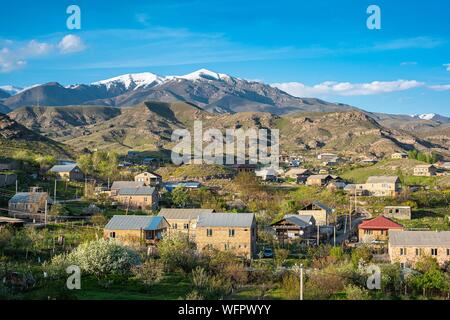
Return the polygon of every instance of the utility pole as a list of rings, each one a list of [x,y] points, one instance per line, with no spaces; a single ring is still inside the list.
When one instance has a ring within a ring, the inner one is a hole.
[[[55,178],[54,191],[54,204],[56,204],[56,199],[57,185],[57,181]]]
[[[16,177],[15,188],[15,192],[17,195],[18,191],[18,181]]]
[[[303,264],[301,264],[300,267],[300,300],[303,300]]]
[[[318,224],[317,229],[317,246],[319,246],[320,238],[320,227]]]
[[[44,218],[44,224],[46,228],[47,225],[47,214],[48,206],[48,202],[46,199],[45,203]]]
[[[334,232],[333,236],[334,240],[334,246],[336,246],[336,225],[334,225]]]

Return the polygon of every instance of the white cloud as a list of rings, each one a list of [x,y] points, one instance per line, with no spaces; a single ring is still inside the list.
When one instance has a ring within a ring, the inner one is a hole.
[[[450,90],[450,84],[448,85],[435,85],[427,87],[431,89],[431,90],[438,91],[445,91]]]
[[[380,81],[374,81],[370,83],[361,83],[339,82],[328,81],[312,86],[308,86],[302,83],[297,82],[283,83],[275,83],[271,85],[276,87],[294,96],[301,97],[316,97],[332,95],[345,96],[360,96],[373,95],[392,92],[401,91],[422,87],[424,83],[413,80],[398,80],[396,81],[390,81],[386,82]]]
[[[446,66],[447,71],[450,71],[450,64],[444,64],[445,68]]]
[[[62,54],[66,54],[71,53],[83,51],[86,47],[81,38],[77,36],[73,35],[67,35],[59,42],[58,47],[59,49]]]
[[[400,64],[402,66],[406,66],[417,65],[419,64],[415,61],[407,61],[403,62]]]
[[[27,64],[27,59],[31,58],[45,55],[51,52],[53,48],[52,45],[44,42],[40,42],[34,39],[24,44],[17,44],[10,40],[3,43],[8,46],[3,47],[0,51],[0,72],[7,73],[19,69],[23,67]]]

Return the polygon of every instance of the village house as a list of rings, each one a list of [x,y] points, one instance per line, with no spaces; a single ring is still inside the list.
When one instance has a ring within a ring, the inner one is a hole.
[[[160,175],[150,172],[144,172],[135,176],[135,182],[143,182],[144,184],[144,186],[151,186],[155,187],[161,185],[162,183],[162,178]]]
[[[9,200],[8,205],[8,215],[15,218],[30,219],[37,221],[45,221],[45,213],[49,211],[49,206],[53,203],[47,192],[42,192],[35,188],[28,192],[21,192],[17,193]]]
[[[418,165],[414,167],[414,176],[428,176],[426,177],[436,176],[437,172],[437,168],[433,165],[429,165],[429,164],[427,165]]]
[[[300,210],[298,210],[297,214],[301,216],[307,216],[311,215],[314,219],[317,226],[321,226],[328,225],[331,223],[331,216],[334,210],[330,208],[324,204],[316,201],[316,202],[311,203],[306,206]]]
[[[344,187],[343,191],[348,194],[351,195],[364,196],[368,194],[368,192],[365,188],[365,184],[348,184]]]
[[[237,174],[242,173],[255,173],[257,166],[254,164],[235,164],[230,167],[233,168]]]
[[[203,209],[199,208],[193,209],[180,209],[166,208],[162,208],[157,216],[163,216],[167,220],[170,225],[169,233],[174,232],[180,232],[188,235],[192,240],[195,236],[195,232],[197,221],[200,215],[208,213],[212,213],[215,211],[212,209]]]
[[[304,176],[307,180],[307,177],[311,175],[311,173],[309,169],[301,168],[290,168],[289,170],[284,173],[284,177],[297,180],[299,176]]]
[[[78,166],[77,164],[67,164],[63,165],[56,165],[52,167],[48,172],[56,174],[59,178],[59,179],[67,181],[82,181],[84,178],[84,174]]]
[[[6,171],[15,170],[18,168],[18,164],[17,161],[12,160],[0,159],[0,171]]]
[[[308,177],[306,181],[306,185],[311,186],[325,186],[333,179],[331,175],[325,174],[322,174],[318,175],[312,175]]]
[[[165,218],[161,216],[147,216],[125,215],[114,215],[104,228],[104,239],[116,239],[124,244],[143,243],[153,245],[161,240],[169,227],[169,224]]]
[[[364,184],[364,188],[371,196],[380,197],[396,197],[401,190],[401,185],[399,177],[395,176],[372,176],[368,178],[368,179],[365,185]]]
[[[17,175],[15,174],[0,173],[0,188],[3,187],[13,185],[16,183],[17,179]]]
[[[394,153],[391,155],[391,159],[406,159],[408,158],[408,154],[404,153]]]
[[[156,210],[158,206],[159,199],[157,191],[154,187],[144,186],[134,188],[123,188],[119,189],[117,195],[113,198],[121,204],[127,209],[134,210]]]
[[[390,231],[395,230],[403,231],[403,226],[383,216],[380,216],[373,219],[364,221],[358,226],[358,237],[360,243],[386,242],[389,238]]]
[[[270,225],[273,230],[274,230],[276,237],[281,244],[289,243],[296,240],[303,239],[308,239],[314,236],[315,230],[315,218],[311,215],[286,215],[280,220]]]
[[[268,167],[270,168],[263,168],[254,172],[257,177],[259,177],[264,181],[277,181],[278,177],[280,173],[274,168],[272,167]]]
[[[233,251],[235,254],[251,258],[256,254],[256,220],[253,213],[211,213],[200,215],[196,225],[195,242],[199,251],[216,248],[215,249],[223,251]]]
[[[392,218],[402,220],[411,220],[412,215],[410,206],[385,206],[383,215],[388,218]]]
[[[113,197],[118,195],[120,189],[127,189],[143,187],[145,186],[143,181],[114,181],[111,187],[110,188],[110,195]]]
[[[413,266],[423,256],[427,256],[435,258],[442,267],[450,261],[450,231],[443,231],[439,232],[435,231],[405,231],[403,232],[391,232],[389,242],[388,250],[391,263],[399,263],[403,268]]]

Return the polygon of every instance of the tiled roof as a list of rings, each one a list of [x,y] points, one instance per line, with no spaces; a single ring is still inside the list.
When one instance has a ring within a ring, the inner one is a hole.
[[[163,227],[162,222],[164,221],[164,217],[154,216],[147,216],[125,215],[116,215],[112,217],[112,218],[105,227],[106,230],[143,230],[148,231],[160,229]]]
[[[418,247],[423,246],[449,247],[450,247],[450,231],[443,231],[439,232],[433,231],[400,231],[398,232],[391,232],[389,238],[389,244],[395,246],[414,246]]]
[[[167,219],[184,219],[188,220],[195,219],[201,214],[209,213],[213,213],[215,211],[212,209],[203,209],[199,208],[191,209],[184,209],[162,208],[159,213],[158,216],[163,216]]]
[[[77,166],[77,164],[68,164],[64,165],[57,165],[53,166],[50,170],[50,172],[54,172],[58,173],[63,172],[70,172],[76,168]]]
[[[250,228],[254,221],[254,213],[208,213],[206,214],[202,214],[200,215],[197,223],[197,227],[246,227]]]
[[[369,220],[364,221],[359,225],[359,229],[384,229],[382,230],[391,229],[403,229],[403,226],[383,216],[379,216],[379,217]]]
[[[397,176],[372,176],[368,178],[367,182],[368,184],[373,183],[396,183],[399,179],[399,177]]]

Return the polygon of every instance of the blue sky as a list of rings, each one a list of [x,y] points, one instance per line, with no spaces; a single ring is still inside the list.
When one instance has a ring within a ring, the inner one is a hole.
[[[404,0],[390,1],[373,0],[307,1],[200,0],[104,1],[22,1],[7,2],[7,10],[0,10],[0,85],[26,86],[53,81],[63,84],[87,83],[127,73],[148,71],[163,75],[179,75],[205,68],[239,77],[273,84],[295,95],[319,97],[330,101],[347,103],[372,111],[409,114],[434,112],[450,116],[450,65],[450,27],[450,2],[446,0],[408,1]],[[68,30],[66,26],[66,7],[76,3],[81,9],[81,30]],[[366,27],[367,7],[376,3],[381,9],[381,30],[370,30]]]

